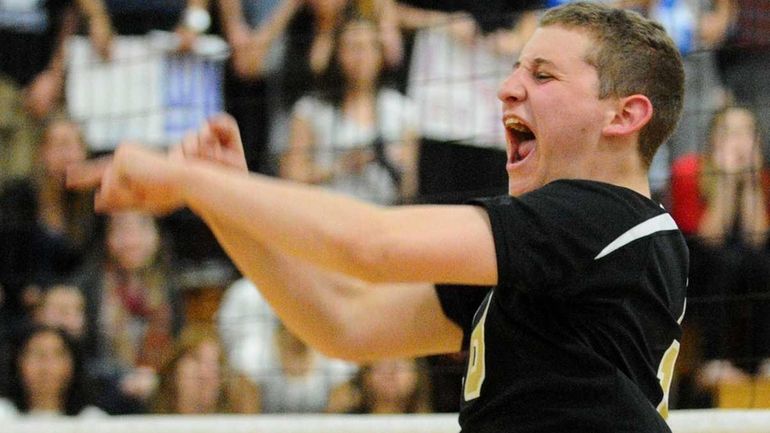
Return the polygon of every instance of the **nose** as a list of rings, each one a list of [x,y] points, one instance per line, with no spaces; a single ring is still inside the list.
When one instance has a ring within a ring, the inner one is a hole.
[[[517,73],[521,70],[521,68],[517,68],[504,80],[498,92],[498,99],[504,103],[519,102],[526,98],[526,90]]]

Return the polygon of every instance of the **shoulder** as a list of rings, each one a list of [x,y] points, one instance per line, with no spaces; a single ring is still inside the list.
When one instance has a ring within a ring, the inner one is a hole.
[[[678,230],[673,221],[661,206],[648,198],[629,189],[605,183],[579,180],[565,180],[549,183],[543,187],[518,197],[495,197],[477,202],[485,207],[488,213],[498,253],[498,262],[509,263],[514,259],[505,255],[517,256],[522,265],[532,262],[538,254],[545,264],[553,264],[555,257],[562,257],[564,262],[574,264],[593,261],[608,246],[629,232],[637,236],[642,233]],[[527,250],[529,256],[521,256],[521,249]]]
[[[524,209],[528,212],[560,219],[580,217],[588,219],[606,220],[610,216],[616,217],[622,215],[632,218],[636,218],[654,216],[665,212],[660,206],[650,199],[630,189],[606,183],[584,180],[557,180],[519,197],[501,196],[478,200],[476,201],[487,208],[515,208]]]

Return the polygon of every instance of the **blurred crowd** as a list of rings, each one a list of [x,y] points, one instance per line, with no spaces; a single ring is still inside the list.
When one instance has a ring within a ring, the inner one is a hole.
[[[71,415],[262,413],[404,413],[457,411],[465,358],[463,353],[415,359],[391,359],[360,365],[326,357],[306,345],[281,324],[252,283],[240,277],[203,223],[187,209],[160,217],[135,212],[95,215],[92,193],[65,189],[66,166],[110,152],[89,142],[85,129],[89,119],[73,116],[68,107],[70,40],[84,38],[101,64],[113,63],[120,38],[143,37],[159,29],[175,36],[174,56],[194,56],[203,36],[219,37],[228,46],[220,80],[223,109],[239,120],[249,170],[317,185],[384,205],[416,203],[461,203],[474,196],[507,193],[505,143],[496,91],[537,22],[541,9],[568,1],[543,0],[522,11],[489,14],[450,8],[446,2],[373,0],[0,0],[0,417]],[[685,334],[671,398],[672,408],[718,407],[722,387],[770,379],[770,170],[770,2],[766,0],[603,0],[648,15],[666,27],[682,53],[687,73],[685,112],[679,128],[654,159],[651,174],[654,198],[669,210],[687,237],[691,252],[688,306],[683,325]]]

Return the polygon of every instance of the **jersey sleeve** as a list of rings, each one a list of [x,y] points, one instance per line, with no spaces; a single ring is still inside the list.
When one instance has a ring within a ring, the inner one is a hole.
[[[628,227],[623,228],[623,206],[617,202],[627,199],[622,196],[611,197],[609,193],[600,187],[575,181],[557,181],[518,198],[507,196],[476,200],[471,203],[483,206],[487,211],[490,219],[496,251],[498,272],[498,291],[505,292],[508,288],[567,299],[574,295],[566,282],[589,266],[604,247]]]
[[[458,285],[436,285],[436,291],[443,311],[445,316],[463,329],[463,339],[462,348],[467,347],[473,327],[473,320],[476,312],[491,288],[489,287]]]

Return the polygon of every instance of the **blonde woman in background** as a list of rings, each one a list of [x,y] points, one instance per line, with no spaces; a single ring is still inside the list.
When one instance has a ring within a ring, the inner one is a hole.
[[[291,122],[288,148],[283,157],[280,170],[282,177],[308,183],[321,185],[369,201],[387,204],[414,197],[417,191],[417,154],[416,141],[417,127],[412,104],[403,94],[383,86],[384,53],[379,31],[373,22],[354,17],[343,24],[336,34],[335,45],[328,70],[317,93],[304,96],[294,106]]]
[[[249,380],[231,370],[220,341],[216,333],[205,324],[197,324],[184,329],[170,357],[160,371],[160,384],[153,398],[152,412],[163,414],[210,414],[233,413],[258,413],[259,402],[255,387]]]

